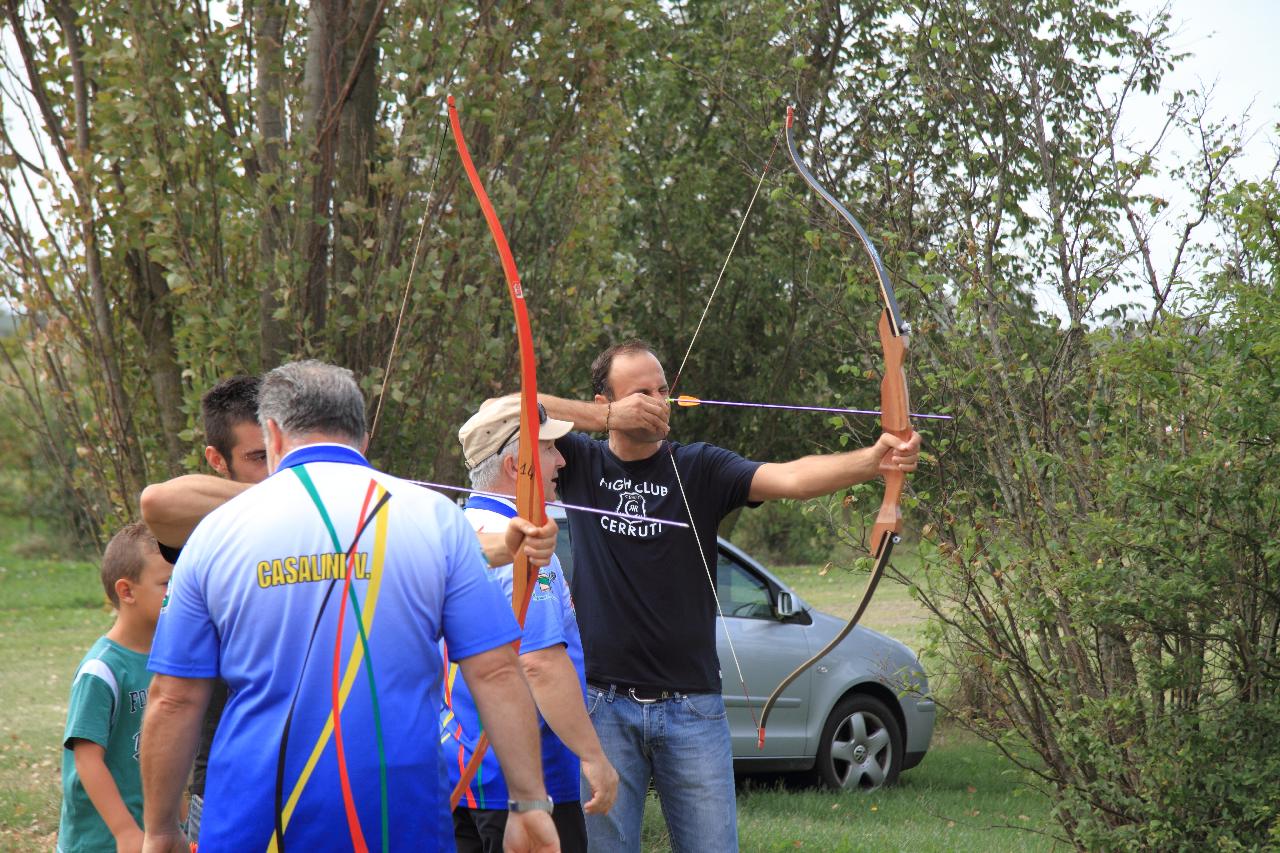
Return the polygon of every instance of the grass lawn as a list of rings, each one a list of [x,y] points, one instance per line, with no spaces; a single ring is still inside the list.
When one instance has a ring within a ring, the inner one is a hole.
[[[61,741],[71,677],[88,647],[112,624],[112,613],[106,605],[95,564],[51,556],[42,536],[28,530],[25,523],[0,517],[0,681],[4,686],[5,701],[0,708],[0,850],[50,850],[54,847],[60,800]]]
[[[941,726],[925,761],[890,789],[870,794],[837,794],[809,789],[790,781],[750,781],[739,788],[740,844],[745,851],[813,850],[818,851],[1014,851],[1051,849],[1049,801],[1026,788],[1010,764],[992,748],[957,729]],[[24,521],[0,517],[0,678],[7,699],[0,707],[0,850],[52,850],[57,829],[60,794],[61,737],[70,678],[87,648],[111,623],[93,563],[53,555],[54,548]],[[775,571],[813,605],[837,615],[848,613],[861,589],[861,579],[836,570],[821,577],[818,567],[783,567]],[[884,581],[865,622],[919,649],[925,618],[904,588]],[[644,850],[659,851],[669,848],[657,799],[645,811]]]

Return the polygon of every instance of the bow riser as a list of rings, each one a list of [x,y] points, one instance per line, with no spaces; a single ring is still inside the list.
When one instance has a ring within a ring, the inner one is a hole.
[[[908,335],[895,333],[890,311],[886,309],[881,315],[878,328],[884,356],[884,369],[881,385],[881,427],[883,432],[890,434],[903,441],[909,441],[913,433],[909,418],[909,395],[906,384],[904,362],[909,343]],[[885,484],[884,497],[868,542],[869,551],[878,558],[887,534],[895,538],[901,531],[900,499],[905,483],[905,475],[890,463],[894,451],[888,451],[883,458],[880,468]]]

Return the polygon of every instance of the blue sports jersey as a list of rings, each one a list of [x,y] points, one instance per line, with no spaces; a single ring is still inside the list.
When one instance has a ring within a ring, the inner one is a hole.
[[[583,655],[574,606],[557,557],[539,571],[526,616],[520,650],[522,654],[563,644],[577,673],[585,701],[585,683]],[[455,661],[464,657],[449,643],[444,695],[440,719],[441,736],[451,787],[456,785],[481,733],[476,706]],[[540,717],[543,771],[548,794],[556,802],[574,802],[580,799],[580,761]],[[468,808],[505,810],[509,795],[494,752],[490,749],[459,804]],[[508,519],[516,515],[515,505],[508,500],[488,497],[473,497],[466,504],[465,515],[477,532],[500,532],[506,529]],[[494,588],[500,589],[509,610],[513,583],[513,566],[509,564],[489,571]]]
[[[153,672],[189,678],[222,678],[229,686],[229,698],[211,750],[201,832],[202,850],[267,850],[279,826],[284,828],[282,848],[300,851],[347,846],[354,831],[341,785],[333,713],[335,699],[356,825],[371,849],[454,849],[447,786],[437,738],[442,637],[459,655],[471,655],[512,642],[521,634],[508,604],[489,580],[475,534],[458,508],[442,496],[372,469],[355,449],[338,445],[309,445],[288,454],[274,474],[204,518],[182,550],[159,621],[150,661]],[[350,560],[347,555],[363,518],[367,520]],[[350,593],[342,597],[349,565]]]

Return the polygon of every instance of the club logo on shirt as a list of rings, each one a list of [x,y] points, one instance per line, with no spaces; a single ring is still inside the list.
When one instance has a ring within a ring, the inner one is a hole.
[[[618,500],[616,512],[638,517],[637,519],[624,519],[602,516],[600,520],[601,528],[609,532],[637,538],[649,538],[660,532],[661,524],[654,522],[646,522],[638,519],[647,517],[647,506],[646,495],[659,498],[666,495],[669,491],[668,487],[644,481],[633,483],[628,477],[610,480],[600,479],[599,484],[602,488],[618,493]]]
[[[643,496],[639,492],[630,491],[621,493],[616,511],[630,515],[639,516],[645,516],[645,501]]]
[[[555,573],[543,570],[538,574],[533,595],[533,599],[539,601],[548,600],[553,597],[553,589],[552,584],[555,578]]]

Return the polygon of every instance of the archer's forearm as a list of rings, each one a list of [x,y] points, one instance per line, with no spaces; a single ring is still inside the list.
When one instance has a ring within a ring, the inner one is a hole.
[[[786,463],[767,463],[759,468],[753,478],[749,495],[751,501],[780,499],[805,499],[830,494],[847,487],[869,481],[879,476],[883,450],[874,446],[839,454],[806,456]]]
[[[609,407],[607,403],[571,400],[541,393],[538,396],[539,401],[545,408],[549,417],[572,422],[578,431],[589,432],[605,432],[607,414]]]
[[[184,545],[194,529],[204,517],[251,486],[211,475],[193,474],[181,476],[161,483],[149,485],[141,492],[140,505],[142,518],[159,542],[175,548]]]
[[[582,760],[601,760],[604,754],[593,726],[587,715],[580,682],[564,647],[558,644],[553,647],[523,654],[519,658],[539,711],[557,737]]]
[[[504,532],[477,532],[477,537],[487,562],[490,567],[502,566],[512,562],[513,557],[506,543]]]
[[[205,712],[213,683],[208,679],[185,679],[156,674],[149,692],[147,709],[143,722],[140,754],[144,801],[144,823],[148,833],[162,833],[176,826],[180,819],[181,795],[195,758]]]

